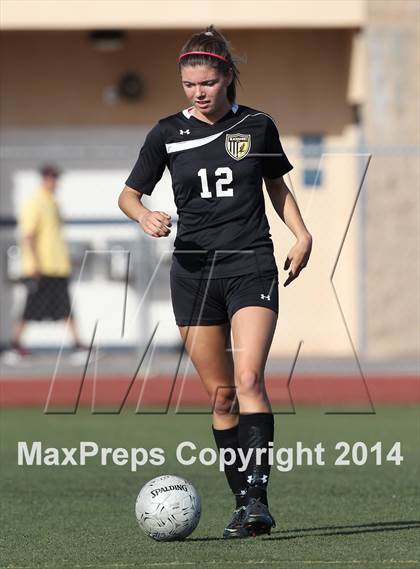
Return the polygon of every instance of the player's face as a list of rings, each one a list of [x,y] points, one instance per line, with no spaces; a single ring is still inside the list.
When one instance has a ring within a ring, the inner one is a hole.
[[[212,67],[204,66],[186,66],[181,69],[181,77],[184,90],[187,97],[195,108],[202,114],[209,117],[213,115],[217,114],[230,106],[227,96],[227,89],[232,80],[232,74],[225,76],[216,69]]]

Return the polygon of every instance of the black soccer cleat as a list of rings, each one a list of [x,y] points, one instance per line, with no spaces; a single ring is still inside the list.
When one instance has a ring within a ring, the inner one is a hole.
[[[242,522],[243,526],[250,536],[255,537],[259,535],[267,534],[270,535],[272,527],[273,528],[277,526],[273,517],[270,513],[267,506],[257,498],[251,498],[247,506],[246,506]]]
[[[223,538],[227,539],[238,538],[245,538],[249,537],[249,533],[243,526],[243,522],[246,506],[242,506],[234,511],[233,515],[231,520],[224,530],[223,533]]]

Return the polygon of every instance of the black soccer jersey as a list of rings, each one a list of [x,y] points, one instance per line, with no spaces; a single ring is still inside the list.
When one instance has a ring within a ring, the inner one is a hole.
[[[262,178],[276,178],[282,176],[293,168],[283,151],[276,125],[268,114],[235,103],[228,113],[214,125],[199,120],[186,110],[163,119],[149,132],[133,169],[126,182],[127,186],[147,195],[151,194],[167,166],[170,172],[178,216],[178,225],[171,270],[178,274],[199,278],[205,276],[212,278],[236,276],[253,272],[268,273],[277,271],[265,208],[262,186]]]

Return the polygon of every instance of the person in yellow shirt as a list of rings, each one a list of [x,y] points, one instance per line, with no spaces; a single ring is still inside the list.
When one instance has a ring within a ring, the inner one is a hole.
[[[20,356],[30,355],[29,351],[22,346],[21,340],[28,321],[50,321],[67,320],[74,343],[74,350],[85,349],[80,343],[71,307],[68,289],[68,281],[71,271],[71,263],[67,244],[64,237],[61,217],[55,195],[60,172],[54,165],[45,165],[40,169],[41,183],[40,188],[36,191],[24,202],[19,221],[19,229],[21,241],[22,265],[22,276],[28,290],[25,307],[21,318],[16,324],[12,347],[13,351]]]

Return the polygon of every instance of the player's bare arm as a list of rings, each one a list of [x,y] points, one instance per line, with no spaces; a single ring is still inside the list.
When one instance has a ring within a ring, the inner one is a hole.
[[[283,286],[286,286],[296,278],[300,272],[307,264],[311,253],[312,245],[312,237],[305,225],[301,215],[296,201],[284,181],[283,177],[272,179],[265,178],[266,188],[275,211],[295,236],[297,241],[290,250],[285,261],[284,270],[290,269],[289,275]]]
[[[161,211],[151,211],[141,203],[142,193],[125,186],[119,197],[118,204],[121,210],[130,218],[140,224],[144,232],[154,237],[165,237],[170,234],[171,218],[169,214]]]

